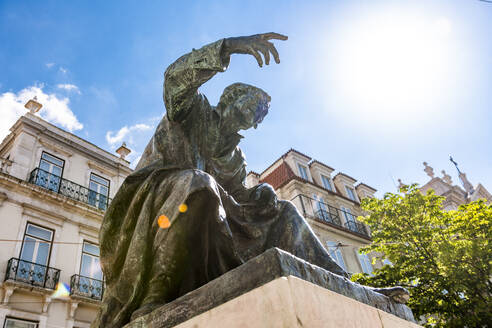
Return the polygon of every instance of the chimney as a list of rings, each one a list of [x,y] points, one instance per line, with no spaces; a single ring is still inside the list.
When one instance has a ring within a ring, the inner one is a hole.
[[[37,101],[37,97],[35,95],[34,98],[29,100],[25,105],[25,109],[26,108],[33,114],[37,112],[42,108],[42,104]]]
[[[125,159],[126,156],[131,153],[131,151],[130,149],[126,147],[126,143],[124,141],[121,146],[115,152],[119,154],[121,159]]]

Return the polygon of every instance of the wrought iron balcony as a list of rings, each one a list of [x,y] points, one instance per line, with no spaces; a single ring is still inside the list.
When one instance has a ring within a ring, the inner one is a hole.
[[[370,236],[367,229],[363,223],[357,221],[356,216],[341,209],[336,208],[330,205],[320,201],[301,194],[299,194],[291,200],[295,204],[305,217],[309,217],[341,228],[362,235],[368,239]]]
[[[328,205],[327,205],[326,209],[319,209],[315,212],[315,216],[323,221],[337,225],[341,226],[341,221],[337,209]]]
[[[8,262],[7,267],[5,281],[12,280],[28,284],[30,285],[54,290],[59,280],[60,270],[43,265],[15,258],[11,258]]]
[[[69,180],[65,179],[39,168],[35,168],[30,174],[28,182],[40,186],[44,188],[63,195],[75,200],[88,204],[104,211],[106,210],[111,200],[109,197],[89,189]]]
[[[102,300],[103,295],[104,291],[104,281],[99,280],[75,274],[71,276],[70,291],[70,295],[82,296],[85,297],[97,300]]]
[[[345,222],[344,226],[348,229],[354,232],[365,235],[368,235],[366,228],[362,223],[358,221],[354,218],[354,221],[349,221]]]

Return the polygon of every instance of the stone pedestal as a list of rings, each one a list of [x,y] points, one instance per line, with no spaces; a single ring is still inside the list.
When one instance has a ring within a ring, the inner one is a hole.
[[[414,322],[413,315],[409,308],[369,289],[351,282],[344,278],[320,268],[275,248],[268,251],[203,286],[155,310],[151,313],[133,320],[125,328],[165,328],[169,327],[190,328],[213,327],[369,327],[419,327]]]

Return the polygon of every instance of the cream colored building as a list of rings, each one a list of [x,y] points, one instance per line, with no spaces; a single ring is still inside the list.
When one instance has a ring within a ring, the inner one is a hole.
[[[120,157],[116,156],[76,136],[50,124],[34,114],[34,110],[21,117],[13,126],[10,133],[0,145],[0,287],[0,326],[7,328],[43,328],[88,327],[95,316],[104,290],[104,279],[99,264],[98,232],[106,207],[127,175],[132,171],[124,157],[129,150],[120,146]],[[63,290],[58,283],[63,283],[69,290],[69,295],[58,299],[53,292]]]
[[[456,162],[450,157],[451,162],[456,166],[458,177],[462,186],[454,184],[450,175],[443,170],[441,171],[442,177],[435,176],[434,169],[425,162],[423,162],[424,170],[430,179],[430,180],[420,187],[421,192],[425,194],[428,190],[433,189],[436,195],[444,196],[445,198],[442,205],[444,210],[456,210],[461,204],[465,204],[480,199],[484,199],[492,203],[492,195],[480,182],[475,186],[469,181],[465,173],[461,172]],[[401,187],[402,183],[401,180],[399,180]]]
[[[247,177],[247,186],[251,187],[261,182],[272,184],[280,199],[291,200],[307,220],[320,240],[340,266],[350,273],[362,272],[371,273],[373,269],[372,258],[359,252],[359,247],[372,243],[369,228],[357,220],[357,216],[364,214],[360,206],[360,199],[367,197],[374,197],[375,189],[363,183],[357,183],[357,180],[342,172],[335,173],[333,168],[295,150],[291,149],[283,155],[261,173],[250,172]],[[379,267],[382,263],[378,260],[375,265]]]

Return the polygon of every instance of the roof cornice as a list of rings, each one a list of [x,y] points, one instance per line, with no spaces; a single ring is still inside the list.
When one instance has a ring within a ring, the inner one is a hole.
[[[342,172],[338,172],[334,177],[333,179],[334,179],[338,176],[341,176],[346,178],[352,181],[353,181],[353,183],[357,182],[357,179],[355,179],[352,177]]]
[[[31,128],[37,130],[39,134],[53,139],[54,141],[59,142],[76,151],[80,152],[94,160],[108,165],[129,174],[134,171],[128,166],[129,162],[120,158],[101,148],[69,132],[59,128],[38,117],[28,113],[25,115],[20,117],[11,129],[12,133],[13,134],[21,129],[23,124],[24,125]]]
[[[374,193],[378,191],[374,188],[364,183],[361,182],[354,187],[357,189],[361,187],[364,187],[374,192]]]

